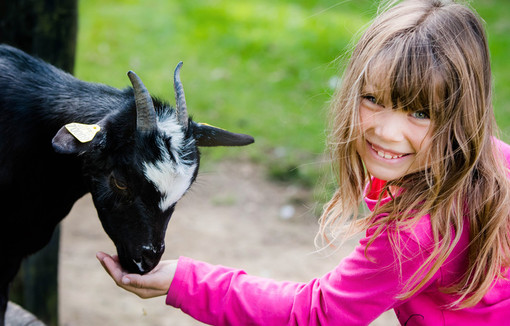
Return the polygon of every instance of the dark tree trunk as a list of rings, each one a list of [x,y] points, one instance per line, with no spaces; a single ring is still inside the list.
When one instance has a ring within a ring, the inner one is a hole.
[[[0,43],[5,43],[17,47],[50,63],[68,72],[73,73],[74,66],[77,32],[77,19],[78,15],[77,0],[0,0]],[[49,325],[58,325],[58,256],[60,229],[57,227],[49,244],[41,251],[25,260],[11,290],[11,299],[19,303]]]
[[[77,29],[77,19],[78,15],[77,0],[17,0],[13,1],[0,1],[0,42],[9,44],[19,48],[26,52],[39,57],[68,72],[73,73],[75,56]]]

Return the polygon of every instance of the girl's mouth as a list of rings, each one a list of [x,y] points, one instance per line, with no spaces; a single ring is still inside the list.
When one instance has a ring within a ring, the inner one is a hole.
[[[375,153],[380,157],[382,158],[391,160],[392,159],[397,159],[405,156],[409,154],[397,153],[388,151],[381,148],[367,141],[367,142]]]

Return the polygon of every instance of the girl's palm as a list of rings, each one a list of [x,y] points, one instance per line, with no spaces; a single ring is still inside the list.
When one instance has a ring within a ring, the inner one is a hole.
[[[149,298],[166,295],[176,270],[177,261],[171,260],[162,261],[150,272],[144,275],[134,274],[130,274],[123,270],[116,255],[111,256],[103,252],[99,252],[95,255],[101,263],[103,267],[116,283],[120,287],[137,295],[142,298]]]

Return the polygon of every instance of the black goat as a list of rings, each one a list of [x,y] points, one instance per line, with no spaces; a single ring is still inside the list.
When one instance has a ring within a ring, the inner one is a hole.
[[[0,270],[0,325],[3,325],[9,285],[19,268],[22,258],[35,252],[47,244],[55,227],[69,212],[76,200],[90,191],[104,229],[116,246],[122,266],[130,272],[146,273],[156,266],[163,253],[166,228],[176,204],[196,178],[200,156],[197,146],[239,146],[254,142],[251,136],[233,133],[204,124],[195,123],[188,117],[183,89],[179,76],[181,62],[176,68],[174,78],[176,108],[151,97],[139,78],[132,72],[127,73],[134,87],[120,90],[104,85],[84,82],[46,63],[10,46],[0,44],[0,245],[2,264]]]

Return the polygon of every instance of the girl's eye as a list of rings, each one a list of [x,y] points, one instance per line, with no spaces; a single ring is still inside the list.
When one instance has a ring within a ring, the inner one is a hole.
[[[374,104],[378,104],[377,101],[377,100],[374,96],[370,95],[366,95],[362,96],[362,98],[367,100]]]
[[[421,110],[423,111],[416,111],[412,113],[412,116],[418,119],[430,119],[428,112]]]

